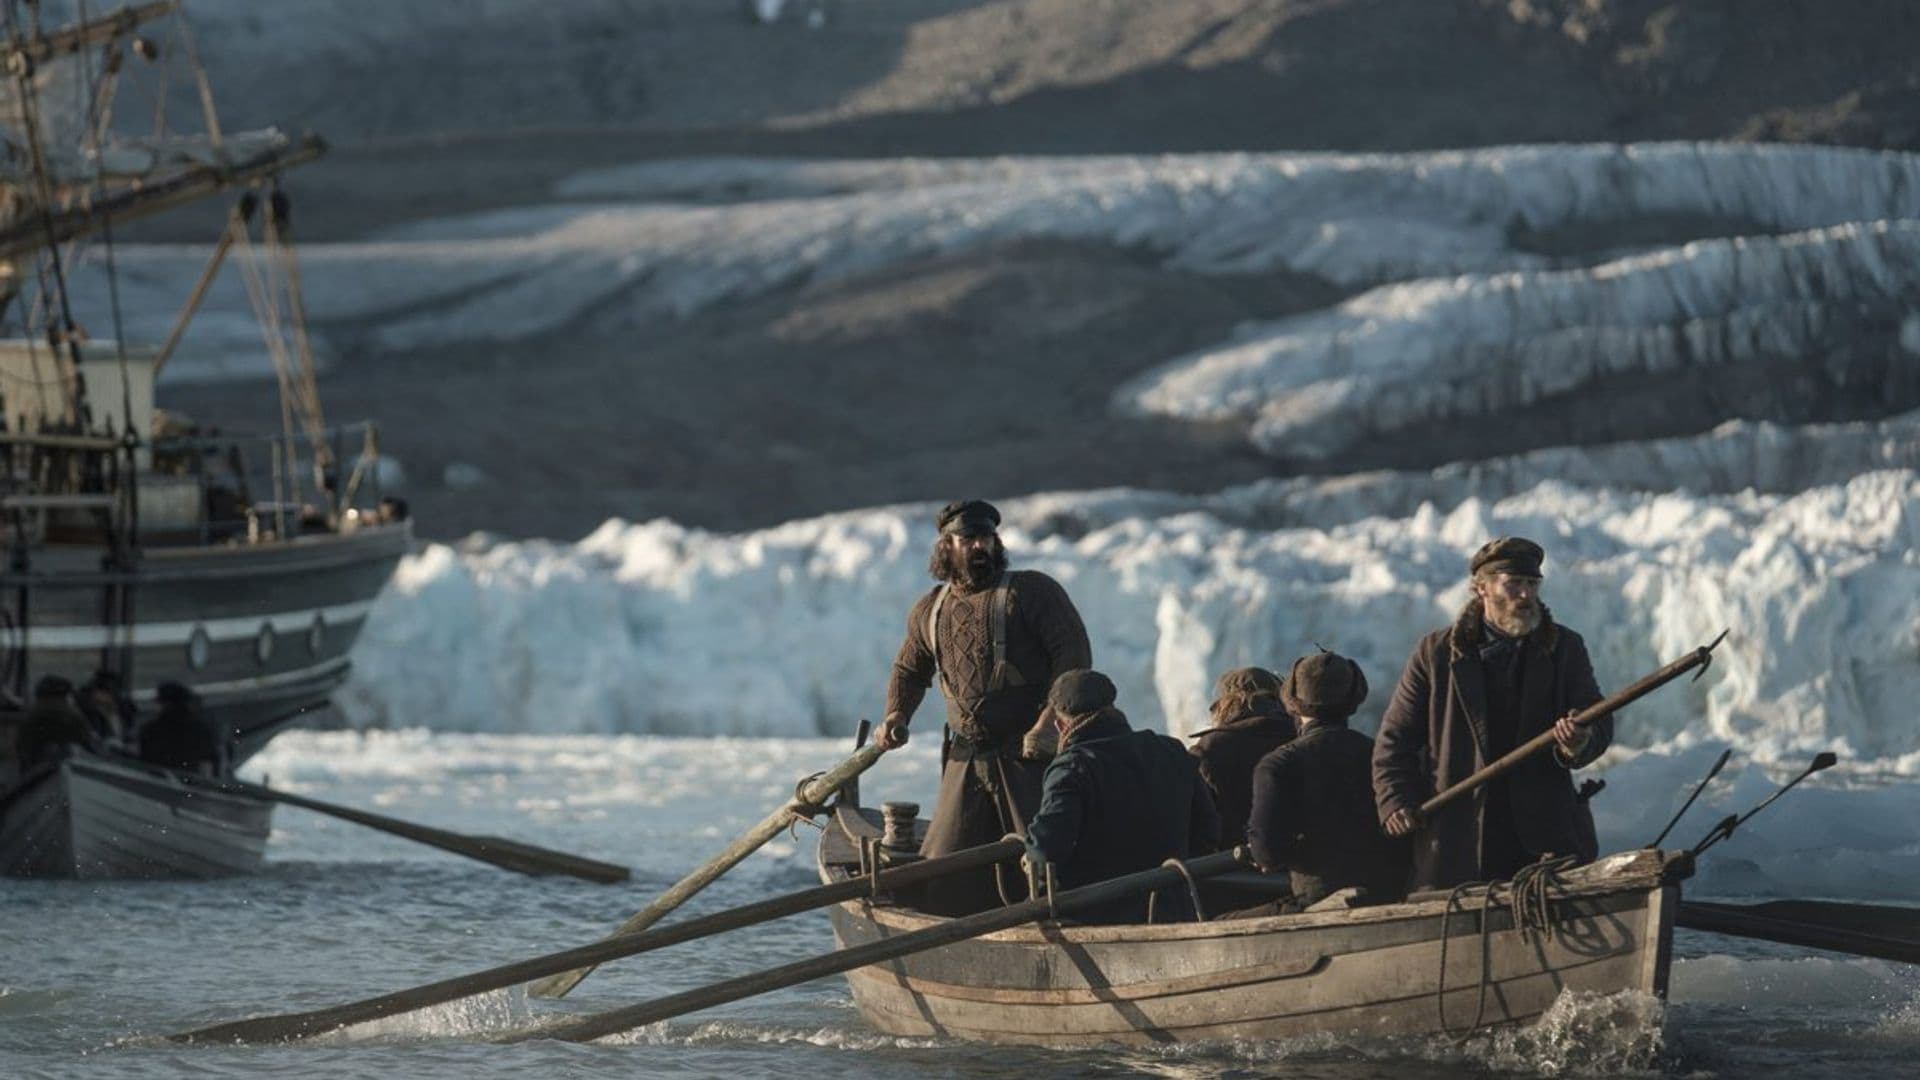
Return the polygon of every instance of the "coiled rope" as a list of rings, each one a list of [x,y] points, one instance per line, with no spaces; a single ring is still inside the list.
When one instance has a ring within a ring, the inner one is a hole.
[[[1483,1025],[1488,987],[1491,982],[1491,927],[1493,910],[1503,905],[1500,890],[1508,892],[1503,904],[1510,909],[1522,942],[1552,941],[1556,931],[1551,900],[1560,885],[1559,874],[1577,861],[1573,856],[1545,857],[1518,870],[1510,881],[1464,882],[1450,891],[1442,915],[1440,933],[1441,943],[1436,994],[1436,1006],[1440,1031],[1456,1042],[1463,1042]],[[1451,1028],[1446,1017],[1447,967],[1451,918],[1468,892],[1484,888],[1479,921],[1480,964],[1475,1011],[1471,1025],[1457,1032]]]

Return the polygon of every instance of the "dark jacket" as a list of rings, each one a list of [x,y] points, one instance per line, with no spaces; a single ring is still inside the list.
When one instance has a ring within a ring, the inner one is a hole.
[[[17,754],[22,772],[54,758],[66,746],[87,746],[90,740],[90,729],[84,716],[76,706],[63,699],[43,699],[35,700],[29,708],[18,735]]]
[[[1133,731],[1120,711],[1108,708],[1076,729],[1046,770],[1040,808],[1030,826],[1026,845],[1054,865],[1057,887],[1064,890],[1159,866],[1164,860],[1213,851],[1218,835],[1218,816],[1195,763],[1176,740],[1151,731]],[[1088,923],[1141,923],[1148,918],[1148,893],[1075,912],[1072,917]],[[1185,889],[1165,889],[1154,905],[1156,922],[1194,917]]]
[[[185,706],[167,705],[141,729],[139,735],[139,756],[143,761],[172,768],[194,771],[208,766],[212,771],[219,771],[220,747],[213,730],[195,710]]]
[[[1196,735],[1191,749],[1220,817],[1219,849],[1227,850],[1246,842],[1247,823],[1253,800],[1254,767],[1268,754],[1295,738],[1296,724],[1276,698],[1259,698],[1248,710]]]
[[[1396,900],[1404,891],[1408,865],[1406,844],[1386,837],[1378,823],[1371,782],[1372,739],[1349,728],[1344,720],[1319,720],[1307,725],[1297,738],[1262,758],[1253,773],[1253,807],[1248,826],[1248,845],[1263,869],[1290,871],[1295,902],[1302,908],[1340,889],[1357,885],[1377,900]]]
[[[1480,652],[1488,641],[1476,599],[1453,626],[1427,634],[1415,647],[1383,717],[1375,743],[1372,766],[1378,820],[1383,823],[1396,809],[1414,810],[1435,793],[1461,781],[1498,756],[1499,748],[1489,746],[1498,718],[1490,717],[1487,665]],[[1533,854],[1577,854],[1589,860],[1596,854],[1583,839],[1571,771],[1591,763],[1610,745],[1614,721],[1608,716],[1591,725],[1592,738],[1576,760],[1562,761],[1556,748],[1537,755],[1509,774],[1505,787],[1517,843]],[[1521,680],[1515,696],[1510,749],[1550,729],[1560,716],[1602,699],[1584,642],[1578,633],[1557,624],[1543,609],[1542,624],[1520,645]],[[1444,809],[1415,835],[1412,888],[1444,888],[1481,878],[1489,789],[1484,787]]]

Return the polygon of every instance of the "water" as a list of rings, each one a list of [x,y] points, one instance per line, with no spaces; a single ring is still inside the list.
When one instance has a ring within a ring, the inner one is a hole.
[[[0,882],[0,1078],[240,1076],[437,1077],[504,1076],[1005,1076],[1288,1076],[1345,1080],[1502,1075],[1747,1076],[1778,1068],[1798,1077],[1855,1077],[1903,1070],[1920,1052],[1920,976],[1898,965],[1682,932],[1669,1004],[1635,997],[1568,1001],[1535,1027],[1453,1044],[1443,1039],[1367,1041],[1333,1038],[1144,1050],[1045,1051],[882,1036],[861,1022],[839,977],[742,1002],[595,1044],[489,1044],[481,1038],[559,1011],[592,1011],[644,1000],[829,950],[833,942],[824,913],[809,914],[605,966],[559,1006],[506,991],[285,1047],[178,1047],[154,1036],[256,1013],[320,1007],[594,940],[791,794],[796,778],[839,761],[847,745],[821,740],[298,734],[281,738],[249,771],[302,793],[476,834],[495,833],[632,866],[635,880],[620,886],[521,877],[289,807],[278,809],[268,871],[258,877],[203,883]],[[780,838],[683,909],[690,915],[813,885],[811,829]],[[888,759],[866,780],[867,799],[931,796],[935,748],[918,742]]]

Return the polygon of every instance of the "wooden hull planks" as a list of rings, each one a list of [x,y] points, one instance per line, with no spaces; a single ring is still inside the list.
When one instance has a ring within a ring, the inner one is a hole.
[[[1444,1026],[1441,1014],[1441,931],[1448,898],[1425,895],[1400,904],[1225,921],[1146,926],[1086,927],[1051,922],[1003,931],[848,973],[854,1003],[873,1026],[891,1034],[1052,1046],[1294,1038],[1327,1033],[1418,1035],[1482,1026],[1525,1023],[1545,1013],[1563,992],[1665,994],[1684,856],[1643,850],[1616,855],[1566,874],[1552,904],[1554,933],[1522,932],[1505,905],[1491,910],[1483,963],[1478,893],[1457,902],[1447,924]],[[931,926],[942,919],[863,899],[830,909],[837,942],[843,949]],[[837,858],[850,848],[843,838],[822,843],[822,880],[845,880],[856,868]]]
[[[0,877],[98,879],[215,878],[257,871],[263,860],[273,806],[270,801],[226,789],[213,779],[187,781],[156,767],[77,753],[31,777],[0,804]]]

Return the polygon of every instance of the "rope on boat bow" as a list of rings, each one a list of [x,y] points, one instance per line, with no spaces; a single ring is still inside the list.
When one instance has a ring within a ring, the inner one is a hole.
[[[1559,873],[1575,864],[1574,856],[1546,857],[1517,871],[1510,881],[1466,882],[1456,886],[1449,894],[1441,917],[1441,943],[1436,995],[1436,1004],[1440,1031],[1457,1042],[1463,1042],[1483,1025],[1487,991],[1491,981],[1491,914],[1502,902],[1498,891],[1504,886],[1509,890],[1505,905],[1513,912],[1515,926],[1523,942],[1531,943],[1537,934],[1545,942],[1554,939],[1556,929],[1551,902],[1553,892],[1560,887]],[[1480,963],[1475,1014],[1470,1026],[1456,1032],[1449,1025],[1446,1017],[1447,967],[1451,917],[1466,894],[1473,889],[1485,889],[1479,920]]]

